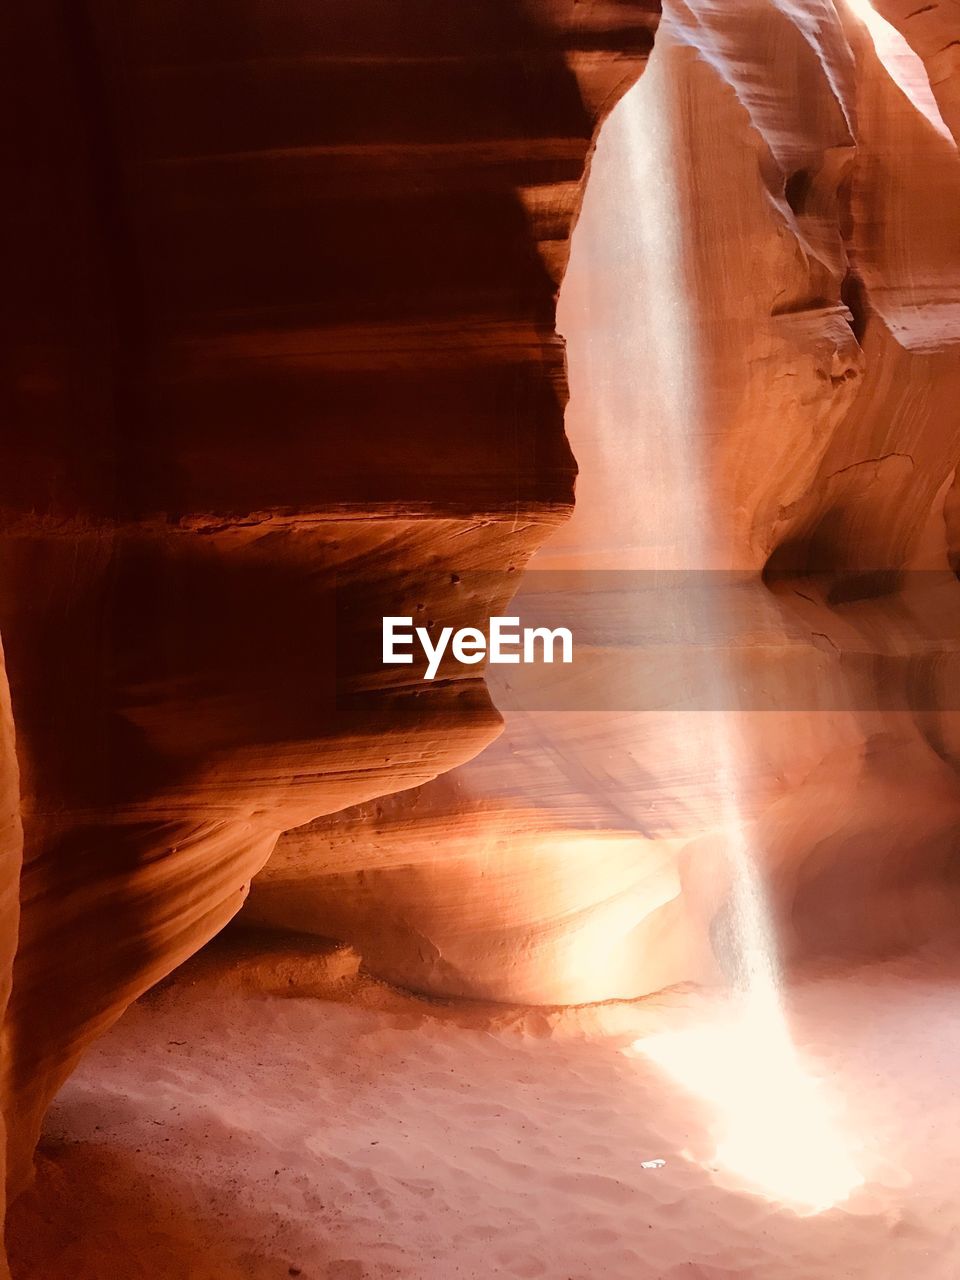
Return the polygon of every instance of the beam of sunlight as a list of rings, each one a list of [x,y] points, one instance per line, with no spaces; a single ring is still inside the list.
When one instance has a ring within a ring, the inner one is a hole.
[[[725,733],[716,721],[708,744],[720,791],[724,843],[731,876],[729,904],[734,991],[723,1013],[702,1025],[652,1034],[634,1042],[633,1051],[649,1059],[672,1080],[706,1105],[712,1116],[711,1128],[716,1147],[709,1165],[721,1168],[758,1193],[787,1205],[800,1213],[819,1213],[847,1199],[864,1181],[848,1152],[848,1143],[828,1097],[800,1059],[790,1033],[782,996],[776,939],[763,877],[739,808],[734,761],[739,748],[729,724]]]
[[[750,774],[749,744],[740,743],[734,716],[679,711],[660,731],[677,737],[670,757],[686,760],[690,777],[702,779],[713,800],[705,823],[714,827],[715,843],[724,851],[729,881],[727,959],[734,988],[726,1015],[694,1028],[654,1033],[635,1042],[633,1049],[702,1101],[714,1113],[715,1163],[761,1194],[807,1212],[820,1211],[845,1199],[861,1181],[824,1095],[799,1058],[790,1033],[781,992],[778,949],[765,879],[763,851],[756,848],[741,798],[741,779]],[[676,512],[664,511],[663,547],[673,564],[703,570],[726,565],[724,513],[717,510],[709,465],[710,434],[718,429],[702,391],[710,360],[697,350],[695,274],[687,257],[697,231],[690,224],[690,174],[677,171],[686,152],[681,111],[662,47],[655,51],[641,85],[624,99],[608,126],[619,151],[623,220],[617,232],[634,250],[634,261],[621,263],[645,304],[632,303],[639,331],[617,339],[646,346],[655,386],[641,379],[625,383],[633,399],[628,425],[638,438],[657,432],[643,447],[661,451],[664,465],[653,469],[668,487],[687,496]],[[715,668],[718,707],[733,676],[720,660]],[[656,182],[643,182],[651,152],[657,152]],[[619,364],[611,381],[622,384],[628,362]],[[657,547],[654,568],[665,563]]]
[[[826,1092],[801,1062],[782,1018],[771,1019],[769,1010],[749,997],[732,1001],[726,1014],[700,1026],[656,1033],[635,1042],[633,1050],[655,1064],[668,1077],[708,1107],[713,1116],[710,1135],[717,1146],[706,1167],[717,1166],[743,1184],[745,1189],[779,1202],[802,1214],[816,1214],[843,1202],[863,1182]]]

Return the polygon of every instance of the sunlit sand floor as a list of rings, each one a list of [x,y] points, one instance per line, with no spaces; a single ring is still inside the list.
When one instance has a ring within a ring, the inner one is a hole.
[[[13,1209],[10,1230],[15,1280],[272,1280],[289,1276],[346,1280],[546,1277],[550,1280],[819,1280],[955,1280],[960,1274],[960,969],[957,956],[926,955],[799,983],[788,994],[794,1042],[830,1118],[823,1184],[837,1188],[837,1160],[847,1160],[862,1181],[843,1202],[817,1213],[784,1205],[717,1159],[735,1116],[722,1116],[732,1083],[712,1091],[709,1056],[729,1075],[738,1046],[706,1047],[694,1071],[643,1050],[644,1043],[700,1045],[697,1029],[724,1017],[718,994],[676,991],[652,1000],[576,1011],[524,1011],[419,1001],[357,976],[350,954],[290,943],[270,953],[240,939],[209,950],[134,1008],[91,1052],[63,1090],[47,1122],[36,1185]],[[774,1146],[789,1146],[798,1126],[773,1120]],[[791,1151],[773,1157],[777,1170],[790,1169]]]

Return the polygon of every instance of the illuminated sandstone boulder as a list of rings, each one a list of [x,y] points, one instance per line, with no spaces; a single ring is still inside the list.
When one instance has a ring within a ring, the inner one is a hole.
[[[555,1003],[642,994],[671,982],[730,971],[730,846],[740,839],[766,876],[786,961],[871,954],[918,943],[952,926],[958,904],[950,862],[960,828],[955,667],[948,661],[960,618],[960,591],[949,566],[960,539],[951,479],[959,452],[960,162],[931,96],[904,92],[904,65],[921,88],[923,65],[890,35],[825,2],[720,4],[671,4],[649,70],[604,127],[560,305],[573,389],[566,428],[580,467],[575,515],[538,553],[531,570],[736,572],[748,595],[741,631],[728,626],[716,650],[715,696],[687,699],[682,670],[659,710],[650,695],[600,711],[587,702],[531,712],[496,672],[487,677],[507,729],[480,757],[425,786],[348,810],[284,835],[244,909],[249,920],[349,939],[386,978],[435,994]],[[600,661],[605,617],[589,598],[579,599],[578,662]],[[520,610],[545,580],[534,571],[517,600]]]

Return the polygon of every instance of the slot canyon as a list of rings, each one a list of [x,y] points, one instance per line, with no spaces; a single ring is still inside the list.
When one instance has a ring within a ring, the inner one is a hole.
[[[0,990],[6,1241],[0,1280],[471,1280],[955,1280],[960,1272],[960,1103],[951,1084],[960,1028],[960,11],[952,0],[463,0],[30,0],[5,14],[7,212],[0,487]],[[403,616],[433,635],[511,616],[573,633],[571,664],[465,665],[445,651],[436,679],[382,660],[381,620]]]

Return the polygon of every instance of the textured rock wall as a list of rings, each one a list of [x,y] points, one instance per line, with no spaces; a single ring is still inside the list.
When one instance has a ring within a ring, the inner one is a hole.
[[[13,719],[6,673],[0,651],[0,1008],[6,1010],[12,986],[12,975],[19,920],[19,882],[22,858],[23,840],[19,801],[19,783]],[[3,1145],[3,1167],[5,1172],[8,1117],[2,1115],[0,1138]],[[7,1275],[2,1249],[0,1249],[0,1275]],[[9,1046],[4,1043],[4,1055]]]
[[[958,158],[947,117],[946,82],[927,71],[896,28],[829,0],[743,0],[731,5],[699,0],[667,7],[649,71],[611,117],[601,139],[561,301],[561,327],[569,339],[572,397],[566,427],[581,468],[575,515],[537,554],[536,568],[739,570],[750,584],[746,626],[718,658],[721,682],[735,658],[766,692],[771,709],[620,713],[508,711],[506,733],[475,760],[428,785],[289,831],[255,884],[245,912],[250,919],[354,940],[376,972],[430,993],[551,1002],[640,994],[684,978],[711,976],[724,962],[730,831],[740,823],[769,883],[786,960],[877,954],[956,928],[955,850],[960,829],[956,671],[936,655],[957,632],[959,504],[951,484],[960,450],[958,320]],[[581,662],[602,630],[585,600]],[[933,45],[960,34],[945,27],[921,51],[930,70]]]
[[[916,102],[918,94],[926,95],[927,89],[936,102],[940,118],[956,139],[960,126],[960,53],[955,6],[943,0],[933,0],[917,5],[908,0],[876,0],[872,7],[922,60],[925,76],[899,52],[899,58],[904,70],[902,78]]]
[[[8,118],[19,122],[6,163],[14,188],[6,290],[13,298],[4,344],[10,395],[0,447],[0,617],[15,723],[25,847],[19,940],[4,1034],[11,1186],[23,1185],[43,1109],[89,1039],[234,915],[282,829],[430,778],[475,754],[497,734],[499,719],[476,671],[422,692],[379,664],[379,615],[395,611],[476,620],[501,607],[516,571],[570,508],[575,467],[561,427],[566,395],[563,348],[554,330],[555,298],[597,121],[641,71],[655,21],[655,5],[548,0],[279,2],[36,3],[9,12]],[[18,814],[1,791],[5,837],[0,995],[9,979]],[[487,593],[458,593],[453,567],[486,571]],[[3,785],[15,786],[7,703],[2,704]]]

